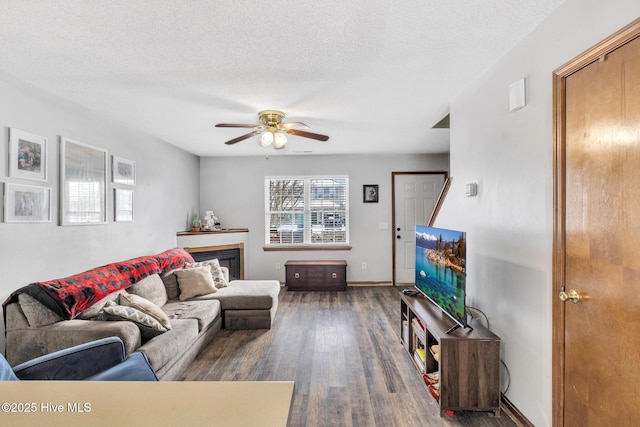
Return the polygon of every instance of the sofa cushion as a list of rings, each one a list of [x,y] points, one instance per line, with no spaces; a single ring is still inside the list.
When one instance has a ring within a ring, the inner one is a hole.
[[[277,299],[280,291],[280,285],[278,281],[274,280],[263,281],[245,280],[235,280],[230,282],[228,287],[218,289],[216,293],[209,294],[195,297],[194,300],[211,299],[215,299],[220,301],[222,310],[270,310]]]
[[[210,260],[202,261],[194,263],[188,264],[184,267],[187,269],[198,267],[207,266],[207,265],[211,267],[211,274],[216,288],[220,288],[227,287],[228,283],[221,267],[218,259],[212,259]]]
[[[169,362],[175,361],[176,355],[181,354],[187,349],[192,346],[197,339],[198,335],[198,322],[194,319],[174,319],[172,322],[173,329],[148,341],[138,349],[146,355],[154,371],[157,372]]]
[[[132,307],[156,319],[167,330],[171,329],[170,320],[162,309],[152,302],[138,295],[126,293],[120,294],[119,301],[120,305],[128,307]]]
[[[18,300],[21,308],[31,327],[37,327],[49,325],[64,319],[62,317],[45,306],[37,300],[29,295],[23,293],[18,296]]]
[[[271,310],[226,310],[224,316],[224,328],[228,330],[242,330],[265,329],[270,329],[272,322]]]
[[[31,327],[19,303],[15,302],[8,305],[4,308],[5,332],[13,329],[25,329]]]
[[[124,343],[126,355],[134,351],[141,345],[141,332],[135,323],[127,321],[99,321],[74,319],[57,322],[47,326],[17,330],[7,329],[7,341],[6,357],[10,364],[15,365],[42,355],[76,345],[102,338],[113,336],[120,337]]]
[[[175,271],[177,278],[180,291],[179,300],[185,300],[200,295],[216,292],[217,288],[216,288],[211,275],[211,267],[207,265],[208,266],[197,267]]]
[[[159,274],[154,274],[136,283],[126,290],[128,293],[138,295],[158,306],[161,307],[168,301],[167,292],[164,284]]]
[[[216,300],[209,300],[195,301],[191,300],[189,301],[170,301],[161,308],[172,321],[175,319],[194,319],[198,321],[198,331],[201,332],[209,327],[221,314],[220,302]]]
[[[133,322],[139,327],[143,339],[150,339],[167,331],[167,329],[159,322],[154,318],[132,307],[123,306],[111,301],[107,303],[103,309],[104,312],[111,316],[111,320],[127,320]]]

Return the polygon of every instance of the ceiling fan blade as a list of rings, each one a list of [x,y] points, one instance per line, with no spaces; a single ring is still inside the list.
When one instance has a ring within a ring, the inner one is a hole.
[[[259,130],[255,131],[251,132],[241,136],[225,142],[226,145],[231,145],[249,138],[262,132]]]
[[[299,136],[313,139],[323,141],[327,141],[329,138],[329,136],[319,134],[300,130],[294,129],[289,129],[288,128],[287,133]]]
[[[303,128],[307,129],[310,127],[309,126],[301,122],[292,122],[290,123],[283,123],[278,126],[280,128],[286,129],[297,128]]]
[[[224,123],[220,123],[215,125],[215,127],[222,127],[241,128],[256,128],[260,127],[260,125],[250,124],[232,124]]]

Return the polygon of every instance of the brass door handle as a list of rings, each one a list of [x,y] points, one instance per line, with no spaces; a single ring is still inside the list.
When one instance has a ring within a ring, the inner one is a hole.
[[[559,293],[559,297],[564,303],[568,300],[575,304],[579,302],[583,298],[582,295],[575,290],[569,290],[568,292],[562,291]]]

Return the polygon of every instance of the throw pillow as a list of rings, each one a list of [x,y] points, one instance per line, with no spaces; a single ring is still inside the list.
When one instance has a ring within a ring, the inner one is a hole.
[[[166,289],[167,293],[167,299],[172,300],[178,298],[179,292],[179,287],[177,282],[177,278],[175,274],[176,269],[171,271],[164,273],[160,276],[163,283]]]
[[[126,290],[129,293],[138,295],[148,300],[159,307],[161,307],[167,303],[167,292],[164,283],[158,274],[154,274],[147,277],[134,284]]]
[[[204,266],[208,265],[211,266],[211,274],[216,288],[220,289],[229,286],[222,269],[219,263],[219,259],[213,259],[195,263],[187,264],[185,267],[185,269]]]
[[[61,316],[51,310],[34,298],[27,294],[22,293],[17,297],[21,308],[30,326],[35,327],[46,326],[64,320]]]
[[[217,289],[213,281],[211,273],[211,267],[209,265],[201,267],[194,267],[189,269],[177,270],[175,272],[180,290],[179,300],[185,300],[197,296],[216,292]]]
[[[108,301],[102,310],[113,320],[126,320],[134,322],[139,328],[144,339],[149,339],[168,331],[161,323],[154,318],[132,307],[118,305],[112,301]]]
[[[132,307],[154,318],[168,330],[172,329],[170,321],[167,315],[162,310],[162,309],[152,302],[138,295],[126,293],[122,293],[119,298],[120,305],[128,307]]]
[[[102,317],[103,313],[102,310],[106,303],[110,301],[114,301],[118,300],[120,294],[126,291],[123,290],[121,290],[110,294],[98,301],[88,308],[80,313],[77,318],[84,320],[103,320]]]

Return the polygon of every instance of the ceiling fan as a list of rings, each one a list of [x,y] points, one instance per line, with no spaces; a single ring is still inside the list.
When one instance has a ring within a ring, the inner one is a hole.
[[[253,128],[251,132],[225,142],[228,146],[249,138],[255,135],[261,134],[259,141],[261,146],[266,147],[270,145],[277,149],[283,149],[287,141],[285,133],[289,134],[313,139],[321,141],[326,141],[330,138],[328,136],[301,130],[300,128],[308,129],[309,127],[305,124],[300,122],[284,123],[285,115],[283,112],[272,110],[265,110],[258,113],[258,118],[262,124],[255,125],[249,124],[238,124],[220,123],[215,125],[215,127],[248,128]]]

